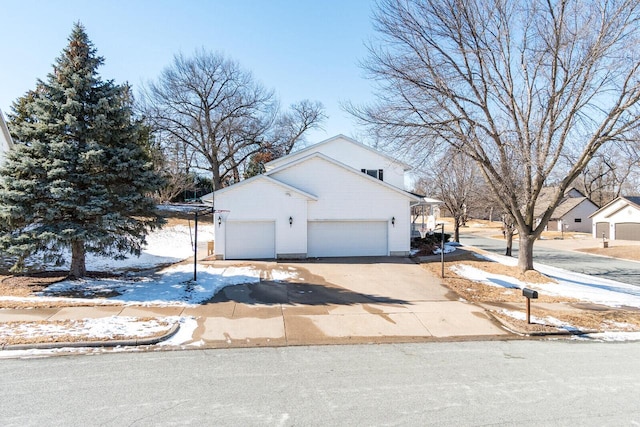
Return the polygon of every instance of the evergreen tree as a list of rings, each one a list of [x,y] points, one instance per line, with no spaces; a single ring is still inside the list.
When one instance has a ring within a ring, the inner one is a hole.
[[[9,129],[17,142],[0,173],[0,216],[4,230],[0,242],[4,252],[17,258],[15,269],[21,269],[27,256],[42,254],[44,261],[62,263],[63,249],[70,249],[72,254],[70,277],[79,278],[86,274],[85,255],[90,253],[122,259],[128,254],[139,255],[148,232],[162,225],[162,219],[153,213],[155,206],[148,194],[158,189],[161,183],[144,148],[144,129],[132,118],[131,107],[132,101],[129,86],[101,80],[96,70],[104,61],[98,56],[82,25],[77,22],[69,38],[69,43],[55,63],[45,82],[38,79],[37,88],[13,103],[14,114],[9,115]]]

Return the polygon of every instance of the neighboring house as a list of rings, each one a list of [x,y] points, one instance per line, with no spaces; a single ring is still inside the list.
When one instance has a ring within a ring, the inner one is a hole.
[[[412,207],[412,228],[411,237],[419,237],[423,236],[425,232],[432,232],[436,227],[436,222],[440,215],[440,206],[445,202],[435,199],[418,195],[420,198],[420,202]]]
[[[619,197],[610,202],[590,216],[593,222],[593,236],[596,238],[604,238],[612,240],[629,240],[640,241],[640,196]]]
[[[406,256],[410,252],[411,206],[420,202],[420,197],[403,190],[405,172],[410,169],[408,165],[345,136],[339,135],[265,164],[264,173],[202,197],[204,203],[213,201],[217,212],[214,221],[216,225],[215,256],[219,259],[258,259],[357,256]]]
[[[578,190],[574,188],[570,188],[565,193],[563,198],[554,211],[546,227],[547,231],[562,231],[590,233],[592,230],[592,221],[590,216],[598,210],[598,206]],[[550,204],[556,188],[550,187],[543,189],[539,196],[534,215],[538,223],[544,212]]]
[[[0,165],[4,164],[5,158],[6,158],[6,154],[13,146],[13,142],[4,118],[2,111],[0,109]]]

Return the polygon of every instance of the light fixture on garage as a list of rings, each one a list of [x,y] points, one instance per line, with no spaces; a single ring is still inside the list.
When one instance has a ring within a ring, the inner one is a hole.
[[[218,217],[218,224],[220,228],[222,221],[220,214]]]
[[[395,217],[396,216],[392,217],[391,222],[393,227],[394,226],[395,228]]]
[[[289,220],[290,227],[292,226],[293,220],[292,215],[291,217],[290,215]]]

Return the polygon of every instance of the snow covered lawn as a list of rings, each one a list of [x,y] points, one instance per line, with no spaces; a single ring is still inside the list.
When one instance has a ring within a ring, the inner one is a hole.
[[[178,319],[164,318],[144,319],[122,316],[113,316],[108,318],[37,322],[22,322],[0,323],[0,344],[10,343],[15,344],[27,344],[49,342],[65,342],[117,340],[127,339],[133,337],[139,339],[156,337],[164,335],[170,331]]]
[[[225,286],[259,282],[261,272],[251,266],[235,266],[217,267],[198,264],[197,281],[193,281],[193,263],[173,265],[146,276],[122,276],[114,278],[88,279],[76,281],[66,280],[49,285],[34,296],[0,296],[0,300],[22,303],[26,305],[51,304],[55,306],[76,305],[96,305],[187,306],[201,303],[210,299]],[[52,321],[0,323],[0,344],[40,342],[144,338],[163,334],[175,324],[181,323],[181,331],[167,343],[176,345],[186,341],[186,333],[191,339],[191,333],[195,327],[195,320],[184,317],[147,319],[114,316],[76,321]],[[87,268],[92,271],[115,272],[138,271],[178,262],[193,256],[192,233],[188,226],[178,225],[153,232],[148,238],[148,244],[140,257],[131,257],[120,261],[97,257],[87,257]],[[213,237],[213,225],[199,225],[198,241],[205,242]],[[295,272],[273,271],[273,280],[283,280],[295,276]]]
[[[453,271],[463,277],[488,286],[521,289],[525,287],[537,290],[541,294],[577,299],[586,302],[605,305],[612,307],[620,307],[624,306],[640,308],[640,286],[635,286],[597,277],[571,272],[561,269],[544,265],[534,264],[535,270],[554,280],[547,283],[528,283],[514,277],[491,273],[463,264],[452,266]],[[482,257],[510,266],[517,265],[517,259],[493,254],[486,254]]]
[[[162,306],[171,305],[199,304],[210,299],[221,289],[227,286],[259,282],[260,278],[260,271],[249,266],[239,267],[224,267],[198,266],[197,281],[193,283],[193,264],[180,264],[165,269],[149,277],[130,279],[117,278],[113,279],[87,279],[74,281],[68,280],[52,284],[39,294],[43,297],[61,295],[83,294],[90,296],[108,295],[107,299],[129,304]]]
[[[587,337],[608,340],[640,340],[640,312],[633,310],[613,310],[627,307],[640,308],[640,287],[617,282],[611,280],[575,273],[545,265],[535,264],[536,271],[543,274],[534,281],[529,281],[510,275],[475,267],[472,263],[459,262],[451,266],[450,270],[459,276],[472,281],[475,285],[466,290],[475,301],[491,303],[492,299],[507,302],[519,301],[518,304],[524,306],[520,290],[525,287],[539,291],[540,299],[532,301],[532,310],[543,303],[558,303],[571,300],[611,307],[612,310],[596,310],[591,312],[571,312],[571,310],[560,310],[554,316],[532,317],[531,332],[541,331],[554,328],[571,332],[588,329],[595,329],[605,332],[581,335]],[[483,253],[478,259],[498,263],[510,267],[517,265],[517,259],[494,254]],[[516,311],[504,309],[496,311],[499,316],[504,316],[526,325],[524,311]],[[484,295],[484,300],[472,297]],[[538,279],[545,276],[549,279],[545,281]]]

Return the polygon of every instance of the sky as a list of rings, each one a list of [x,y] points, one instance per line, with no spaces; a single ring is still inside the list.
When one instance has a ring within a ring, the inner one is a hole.
[[[329,117],[324,124],[324,130],[309,134],[309,142],[317,142],[340,133],[357,138],[360,133],[349,114],[342,110],[341,102],[351,101],[357,104],[372,101],[371,86],[358,63],[368,55],[365,44],[374,34],[371,17],[374,0],[190,0],[181,1],[153,0],[22,0],[18,1],[0,0],[0,34],[2,59],[0,69],[0,109],[6,114],[15,100],[34,87],[38,78],[44,80],[67,42],[74,22],[81,22],[105,63],[99,70],[103,80],[112,79],[117,83],[129,82],[136,90],[144,83],[155,80],[176,54],[181,52],[187,56],[202,48],[223,54],[236,61],[266,87],[276,90],[283,109],[303,99],[322,102]]]

